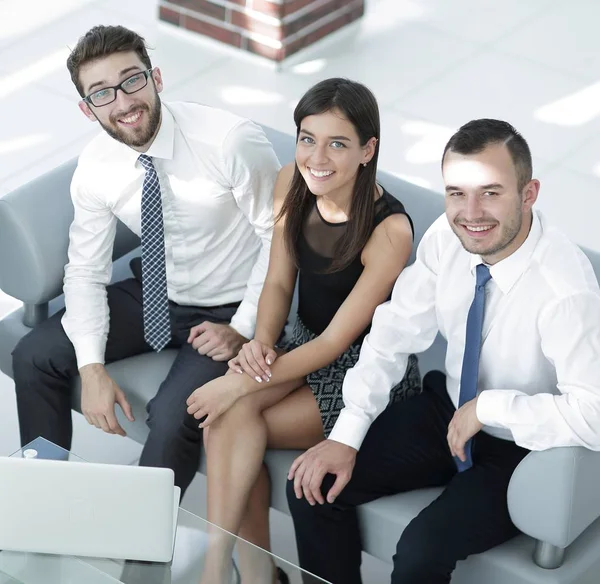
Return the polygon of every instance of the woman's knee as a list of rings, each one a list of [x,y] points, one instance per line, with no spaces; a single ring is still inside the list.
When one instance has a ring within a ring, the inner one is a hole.
[[[263,411],[263,407],[258,393],[251,393],[240,398],[223,414],[222,414],[218,420],[221,424],[228,423],[238,424],[251,419],[261,416]]]
[[[253,393],[240,398],[225,412],[212,422],[209,428],[208,437],[205,428],[204,442],[207,449],[211,449],[211,441],[213,445],[223,437],[233,433],[237,435],[243,435],[245,428],[256,428],[257,424],[262,427],[267,425],[267,420],[265,415],[269,407],[269,403],[261,396],[257,393]]]

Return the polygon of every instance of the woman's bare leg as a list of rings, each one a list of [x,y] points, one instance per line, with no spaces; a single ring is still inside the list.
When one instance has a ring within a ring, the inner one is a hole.
[[[267,425],[267,448],[288,449],[307,449],[324,439],[323,431],[319,409],[311,390],[308,386],[302,386],[262,413]],[[243,539],[251,542],[263,549],[270,550],[269,516],[270,502],[270,481],[267,469],[263,462],[260,473],[251,493],[238,535]],[[260,577],[264,575],[264,568],[259,570],[261,563],[264,567],[265,554],[259,554],[249,546],[238,546],[238,551],[243,584],[260,582]]]
[[[227,412],[211,425],[205,444],[207,453],[208,501],[208,520],[226,530],[268,549],[269,532],[268,515],[270,494],[268,476],[263,468],[263,459],[267,445],[280,448],[308,448],[323,438],[320,414],[312,392],[308,386],[295,389],[302,382],[267,388],[241,399]],[[265,563],[266,555],[254,553],[250,546],[240,546],[242,573],[249,575],[243,582],[265,582],[263,570],[273,568]],[[230,557],[231,550],[228,546],[212,546],[211,563],[218,567]]]
[[[239,531],[238,532],[239,537],[269,551],[270,551],[269,506],[270,508],[270,478],[265,464],[263,463],[260,470],[259,475],[251,491]]]

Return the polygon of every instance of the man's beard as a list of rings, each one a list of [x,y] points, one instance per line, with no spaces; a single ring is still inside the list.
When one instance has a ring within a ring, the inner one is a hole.
[[[501,239],[486,249],[478,248],[476,243],[469,240],[462,231],[460,224],[463,220],[457,219],[453,228],[454,232],[459,238],[465,250],[470,253],[477,254],[484,257],[495,255],[510,245],[518,235],[521,229],[523,218],[522,211],[519,206],[515,215],[508,222],[503,225],[501,235]],[[494,221],[486,220],[482,220],[478,222],[483,225],[496,223]]]
[[[152,109],[146,104],[135,105],[129,112],[115,116],[111,116],[110,121],[111,125],[106,124],[98,120],[100,124],[107,133],[112,138],[131,147],[143,147],[153,138],[160,124],[161,118],[161,101],[157,94],[155,94],[156,98]],[[117,119],[127,117],[137,111],[147,112],[148,116],[146,126],[138,129],[128,131],[119,127]]]

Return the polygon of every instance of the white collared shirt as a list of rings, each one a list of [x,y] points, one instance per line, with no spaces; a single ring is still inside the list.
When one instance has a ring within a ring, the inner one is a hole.
[[[519,249],[507,258],[490,267],[492,278],[486,287],[486,300],[479,371],[478,399],[476,413],[486,432],[532,450],[577,445],[600,451],[600,292],[592,266],[584,253],[561,232],[547,224],[540,213],[535,212],[528,237]],[[329,437],[358,449],[371,423],[388,404],[390,390],[404,375],[409,354],[422,352],[432,345],[438,330],[448,342],[446,359],[447,389],[452,402],[457,406],[466,332],[467,314],[474,296],[476,264],[482,263],[481,257],[467,253],[450,227],[444,215],[427,230],[418,248],[416,262],[403,271],[396,283],[391,300],[377,308],[370,334],[365,339],[357,365],[346,374],[343,388],[345,407]]]
[[[273,189],[280,164],[262,129],[250,121],[225,111],[197,104],[180,102],[162,104],[162,122],[156,137],[146,154],[152,157],[161,185],[169,299],[183,305],[208,307],[242,301],[230,324],[243,336],[251,338],[254,333],[258,301],[267,270],[273,223]],[[92,363],[103,363],[109,320],[105,287],[111,280],[113,243],[118,218],[136,234],[141,235],[141,197],[145,172],[138,160],[138,152],[113,139],[103,131],[83,150],[70,186],[75,212],[70,232],[69,261],[65,269],[64,291],[67,310],[62,323],[75,348],[79,367]]]

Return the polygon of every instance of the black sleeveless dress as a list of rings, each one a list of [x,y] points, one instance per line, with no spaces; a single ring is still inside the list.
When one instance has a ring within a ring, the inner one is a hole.
[[[325,272],[331,265],[335,246],[347,228],[347,223],[329,223],[320,215],[315,199],[307,218],[298,245],[299,264],[298,301],[298,315],[290,340],[282,346],[289,351],[315,338],[325,330],[342,304],[350,293],[364,270],[359,253],[344,269],[334,272]],[[331,364],[308,375],[307,380],[319,405],[325,436],[329,435],[343,407],[342,386],[346,371],[355,365],[358,359],[362,342],[369,331],[370,326],[364,330],[347,350]],[[406,374],[402,381],[392,390],[390,398],[393,402],[421,391],[421,380],[416,356],[410,355]],[[392,195],[384,189],[383,194],[376,202],[373,230],[385,219],[393,214],[404,214],[412,222],[402,204]]]

